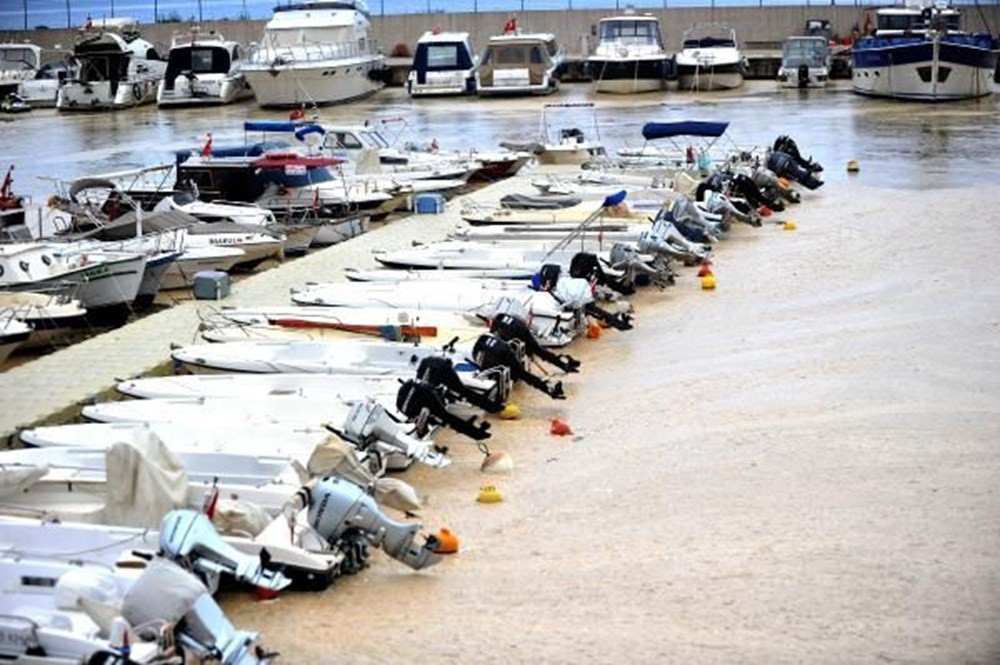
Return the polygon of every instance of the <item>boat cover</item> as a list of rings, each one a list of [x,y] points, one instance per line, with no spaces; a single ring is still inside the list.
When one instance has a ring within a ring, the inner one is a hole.
[[[174,563],[161,557],[155,557],[148,563],[143,572],[135,581],[124,597],[121,610],[123,618],[132,626],[140,626],[156,622],[176,623],[194,608],[196,601],[208,592],[205,586],[193,575],[184,570]]]
[[[721,137],[728,128],[729,123],[723,122],[689,121],[678,121],[680,122],[660,123],[651,122],[644,125],[642,131],[643,136],[646,140],[650,140],[680,136]]]
[[[545,210],[562,209],[572,207],[579,205],[582,201],[581,197],[570,195],[536,196],[515,193],[504,196],[500,201],[501,206],[505,208],[518,209],[536,209]]]
[[[136,429],[128,442],[122,441],[113,443],[108,449],[106,455],[106,497],[103,524],[154,528],[158,527],[164,515],[173,509],[187,507],[187,474],[179,460],[156,435],[148,431]]]

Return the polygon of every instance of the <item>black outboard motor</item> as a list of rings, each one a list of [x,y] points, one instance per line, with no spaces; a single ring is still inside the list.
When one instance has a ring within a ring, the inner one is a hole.
[[[480,393],[463,383],[454,368],[450,359],[438,356],[427,356],[420,361],[416,373],[416,379],[436,388],[455,399],[464,401],[490,413],[496,413],[503,409],[504,401],[498,393],[500,389],[499,382],[503,379],[498,379],[498,385],[487,394]]]
[[[807,64],[803,63],[798,67],[797,74],[797,83],[799,88],[807,88],[809,81],[809,68]]]
[[[484,334],[479,337],[473,348],[473,361],[481,367],[486,368],[501,366],[508,368],[514,380],[520,380],[555,399],[565,399],[562,383],[558,382],[550,385],[547,381],[533,374],[524,368],[523,362],[510,343],[489,334]]]
[[[475,415],[465,420],[449,412],[441,396],[435,388],[421,381],[409,379],[402,383],[397,393],[396,408],[412,422],[418,423],[418,434],[426,435],[426,424],[431,423],[447,426],[464,435],[477,441],[490,438],[490,422],[482,421],[477,424]]]
[[[731,189],[755,206],[766,206],[775,211],[779,212],[784,210],[784,204],[779,201],[768,196],[756,185],[752,179],[747,176],[742,174],[737,174],[733,179],[731,183]]]
[[[571,277],[585,279],[607,287],[623,295],[631,295],[635,293],[635,288],[623,280],[615,278],[604,272],[596,255],[591,253],[581,252],[574,255],[570,262],[569,272]]]
[[[599,307],[592,301],[583,306],[585,313],[619,330],[628,330],[632,328],[630,317],[626,313],[613,314]],[[561,274],[561,267],[556,264],[543,264],[540,269],[538,275],[539,289],[553,293]],[[512,371],[512,376],[516,377]]]
[[[811,172],[798,163],[791,155],[781,152],[771,152],[766,167],[780,177],[784,177],[795,181],[812,190],[816,189],[824,184]]]
[[[823,172],[823,166],[809,159],[803,158],[799,150],[796,142],[790,137],[786,135],[781,135],[775,141],[773,148],[773,152],[782,152],[792,157],[798,164],[811,173]]]
[[[551,364],[568,373],[579,372],[580,361],[566,354],[556,354],[541,346],[535,338],[526,322],[510,313],[501,313],[494,317],[490,325],[490,332],[505,341],[518,340],[524,347],[526,354],[532,357],[537,357]]]

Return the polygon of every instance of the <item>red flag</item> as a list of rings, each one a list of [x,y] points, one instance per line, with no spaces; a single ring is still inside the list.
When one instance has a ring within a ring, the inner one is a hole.
[[[5,199],[12,198],[12,172],[15,167],[10,166],[0,189],[0,199]]]
[[[219,497],[218,485],[213,484],[212,488],[206,496],[203,505],[203,511],[210,520],[214,519],[214,515],[217,508]]]
[[[207,140],[201,151],[201,155],[206,158],[211,156],[212,148],[212,134],[208,132],[207,136]]]
[[[517,32],[516,17],[511,16],[506,22],[503,30],[503,34],[512,34]]]
[[[289,120],[294,121],[304,119],[306,114],[304,109],[300,107],[301,108],[294,109],[289,115]]]

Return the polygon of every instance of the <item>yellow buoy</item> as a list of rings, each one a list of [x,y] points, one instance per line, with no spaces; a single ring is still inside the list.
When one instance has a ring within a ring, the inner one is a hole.
[[[502,420],[516,420],[521,418],[521,410],[515,403],[507,403],[498,415]]]
[[[859,164],[858,160],[852,159],[847,162],[847,171],[850,173],[855,173],[859,172],[860,168],[860,164]]]
[[[701,288],[704,290],[714,290],[716,287],[716,280],[714,274],[708,273],[701,277]]]
[[[476,500],[481,503],[497,503],[503,501],[502,496],[495,486],[490,485],[482,487]]]
[[[793,231],[797,229],[797,224],[793,221],[785,221],[783,225],[783,230],[789,231]]]

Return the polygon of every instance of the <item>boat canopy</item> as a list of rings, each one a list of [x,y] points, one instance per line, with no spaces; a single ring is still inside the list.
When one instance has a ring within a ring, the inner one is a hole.
[[[270,151],[286,149],[290,146],[287,141],[267,141],[241,146],[212,148],[211,153],[211,157],[219,158],[250,157],[258,157]],[[181,164],[185,162],[198,151],[190,149],[177,151],[175,154],[175,164]]]
[[[274,120],[259,120],[255,121],[244,121],[244,131],[284,132],[291,133],[310,124],[309,122],[286,121]]]
[[[643,137],[647,140],[651,140],[679,136],[696,136],[717,138],[723,135],[729,126],[728,122],[680,121],[681,122],[659,123],[653,122],[645,124],[642,130]]]
[[[322,157],[300,155],[295,153],[274,153],[265,155],[250,164],[256,168],[278,168],[293,167],[314,168],[336,166],[343,163],[344,160]]]

